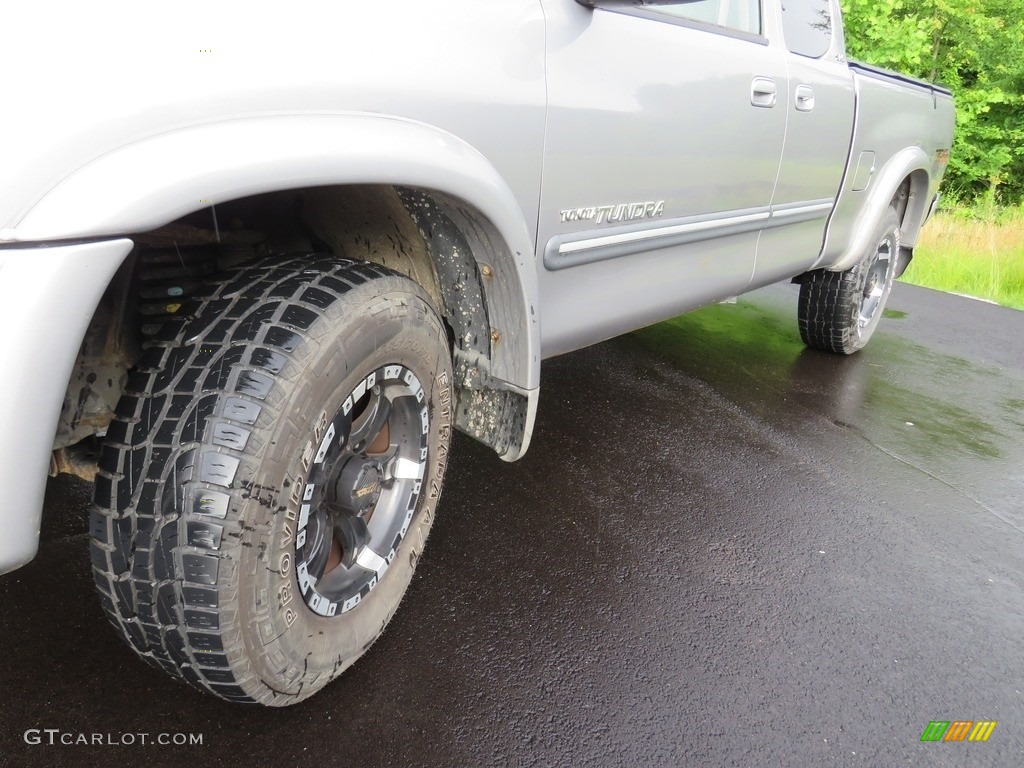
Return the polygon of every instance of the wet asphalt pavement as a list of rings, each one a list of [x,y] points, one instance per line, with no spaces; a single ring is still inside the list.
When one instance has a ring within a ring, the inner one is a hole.
[[[311,765],[797,766],[842,765],[1014,766],[1024,764],[1024,313],[898,284],[885,321],[868,349],[848,359],[803,350],[795,327],[795,286],[778,286],[545,364],[538,426],[526,459],[508,466],[479,445],[457,435],[437,521],[416,577],[394,623],[360,663],[314,699],[286,711],[240,708],[204,696],[139,662],[108,628],[92,593],[85,534],[90,488],[67,477],[49,483],[41,554],[30,566],[0,579],[0,765]],[[997,720],[988,743],[920,743],[922,732],[931,720]],[[27,728],[135,739],[135,746],[49,746],[24,743]],[[141,733],[201,734],[203,746],[139,746]]]

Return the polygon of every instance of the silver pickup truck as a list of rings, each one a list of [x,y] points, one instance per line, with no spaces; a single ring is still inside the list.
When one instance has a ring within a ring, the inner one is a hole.
[[[35,556],[46,476],[66,471],[95,481],[89,548],[99,599],[115,630],[149,663],[227,700],[283,706],[312,695],[359,657],[383,631],[409,583],[436,511],[453,427],[515,461],[527,450],[536,411],[541,361],[779,280],[799,281],[798,327],[809,346],[848,355],[866,344],[934,202],[952,142],[954,109],[947,90],[847,61],[837,0],[524,0],[274,4],[184,2],[168,8],[125,2],[65,5],[56,19],[46,3],[17,3],[4,11],[9,34],[1,50],[8,117],[0,123],[1,360],[0,573],[15,569]]]

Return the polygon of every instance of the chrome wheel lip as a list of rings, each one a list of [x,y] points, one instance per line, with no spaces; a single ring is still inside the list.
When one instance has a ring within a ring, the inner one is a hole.
[[[427,467],[428,441],[430,421],[426,394],[417,375],[407,367],[397,364],[380,366],[357,382],[323,432],[305,479],[296,518],[295,550],[296,572],[301,597],[310,610],[323,617],[334,617],[353,609],[376,587],[392,562],[412,520]],[[379,464],[383,483],[375,502],[366,509],[345,509],[337,488],[342,472],[351,460]],[[366,455],[366,450],[383,428],[359,438],[361,413],[381,409],[375,397],[388,400],[385,423],[391,443],[383,458]],[[335,558],[324,547],[341,548],[340,541],[364,541],[338,531],[362,527],[366,543],[355,544],[340,564],[323,571]]]

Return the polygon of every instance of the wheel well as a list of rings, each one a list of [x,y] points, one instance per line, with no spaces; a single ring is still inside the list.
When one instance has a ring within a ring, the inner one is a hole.
[[[922,170],[916,170],[906,177],[901,183],[893,199],[894,204],[902,224],[902,229],[906,243],[910,245],[916,244],[917,238],[928,211],[931,201],[929,194],[930,184],[928,173]]]
[[[484,281],[494,277],[492,250],[498,247],[488,222],[470,208],[428,191],[384,185],[346,185],[277,191],[225,202],[192,212],[156,230],[130,235],[137,246],[115,277],[95,313],[75,367],[62,410],[51,473],[68,472],[91,479],[95,472],[94,451],[81,448],[106,431],[130,368],[141,352],[146,323],[165,311],[175,311],[173,299],[140,294],[140,281],[148,270],[184,270],[183,279],[209,280],[218,262],[235,263],[276,253],[324,252],[383,265],[414,280],[428,293],[449,329],[454,365],[458,428],[507,456],[524,448],[528,399],[491,376],[493,346],[501,339],[486,299]],[[96,381],[110,384],[97,391]],[[505,330],[514,337],[516,328]]]
[[[891,203],[891,207],[895,210],[900,221],[904,221],[910,199],[911,189],[911,180],[908,176],[900,185],[893,197]]]
[[[902,181],[892,199],[891,205],[895,209],[901,225],[901,244],[895,276],[900,278],[913,259],[913,251],[927,212],[927,206],[931,203],[928,198],[929,180],[926,172],[919,170],[910,174]]]

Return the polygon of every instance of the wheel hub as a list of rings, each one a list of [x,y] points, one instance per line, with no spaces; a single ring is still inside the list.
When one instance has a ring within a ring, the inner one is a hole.
[[[879,279],[877,274],[873,272],[869,278],[864,290],[864,296],[869,297],[873,294],[878,285]]]
[[[375,505],[380,498],[383,482],[382,472],[378,460],[352,456],[338,474],[338,478],[334,485],[335,497],[345,511],[361,516]]]
[[[892,239],[888,238],[879,243],[873,258],[868,266],[860,306],[855,308],[856,332],[860,335],[876,318],[884,304],[892,279],[897,247]]]
[[[425,393],[415,373],[401,365],[388,365],[371,372],[350,392],[332,419],[321,416],[322,431],[315,434],[306,453],[314,456],[303,484],[295,538],[296,574],[303,600],[312,611],[327,618],[353,609],[377,585],[391,563],[411,523],[427,465],[429,416]]]

